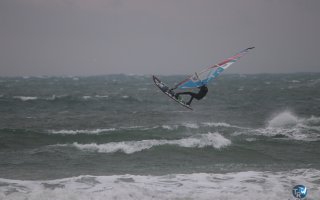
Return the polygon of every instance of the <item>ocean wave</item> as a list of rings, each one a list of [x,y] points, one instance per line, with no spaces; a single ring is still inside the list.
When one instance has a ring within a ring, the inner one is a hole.
[[[283,136],[289,139],[305,141],[320,141],[320,117],[311,116],[310,118],[302,118],[297,116],[289,111],[283,111],[275,116],[267,122],[266,127],[262,128],[248,130],[244,132],[236,132],[232,135],[239,135],[244,134],[253,135],[260,135],[270,137]]]
[[[120,127],[114,128],[116,127],[106,128],[87,129],[77,130],[69,130],[65,129],[61,130],[52,130],[46,131],[53,134],[101,134],[101,133],[113,131],[132,130],[147,131],[157,129],[162,129],[168,131],[175,131],[179,129],[200,129],[204,127],[223,127],[230,128],[245,129],[249,129],[243,127],[227,124],[229,123],[219,122],[206,122],[198,123],[186,122],[182,122],[184,123],[174,124],[166,124],[149,126],[135,125],[137,126]]]
[[[122,98],[124,99],[128,99],[130,97],[127,95],[123,95]]]
[[[231,125],[227,123],[223,122],[203,122],[199,123],[189,122],[184,122],[180,124],[170,125],[164,125],[160,126],[164,129],[171,130],[176,130],[180,128],[178,127],[181,127],[189,129],[199,129],[205,127],[221,127],[232,128],[247,129],[239,126]]]
[[[85,100],[88,100],[92,98],[91,96],[83,96],[81,97]]]
[[[233,125],[223,122],[202,122],[201,124],[205,126],[212,127],[220,127],[231,128],[244,129],[248,129],[248,128],[235,125]]]
[[[189,122],[184,122],[184,123],[173,125],[162,125],[162,129],[163,128],[170,130],[175,130],[179,128],[179,127],[183,127],[191,129],[199,129],[203,127],[219,127],[232,128],[243,129],[247,129],[247,128],[234,125],[229,124],[224,122],[203,122],[199,123]]]
[[[231,125],[227,123],[221,122],[203,122],[202,124],[206,126],[213,127],[231,127]]]
[[[199,125],[195,123],[187,122],[183,123],[182,122],[182,126],[183,126],[187,128],[194,129],[199,129]]]
[[[62,97],[60,96],[52,95],[52,96],[44,98],[44,100],[52,101],[57,99],[58,98]]]
[[[115,128],[113,127],[109,128],[105,128],[87,129],[73,130],[69,129],[55,130],[47,130],[46,132],[50,134],[58,134],[67,135],[86,134],[95,134],[97,135],[105,133],[118,131],[125,130],[125,131],[136,130],[144,131],[154,129],[159,128],[159,126],[150,127],[140,126],[130,126],[128,127],[123,127]],[[168,127],[164,126],[163,129],[168,129]]]
[[[96,98],[109,98],[109,95],[95,95]]]
[[[168,130],[177,130],[179,127],[179,125],[162,125],[161,128]]]
[[[40,100],[45,101],[53,101],[59,99],[61,99],[69,97],[68,95],[56,95],[54,94],[50,96],[40,96],[42,97],[38,96],[15,96],[11,97],[14,99],[18,99],[22,101]]]
[[[68,135],[83,134],[99,134],[105,132],[115,131],[117,129],[113,128],[105,128],[103,129],[84,130],[49,130],[48,132],[52,134],[64,134]]]
[[[272,118],[268,123],[268,128],[276,128],[281,127],[279,128],[291,127],[296,125],[300,122],[298,121],[303,121],[289,111],[284,111]]]
[[[50,96],[13,96],[10,98],[17,99],[18,99],[22,101],[39,100],[44,101],[66,100],[79,101],[100,100],[112,100],[119,99],[119,98],[123,100],[133,100],[137,101],[139,100],[135,98],[127,95],[119,96],[121,97],[116,96],[102,95],[91,95],[75,96],[71,95],[73,94],[69,94],[59,95],[54,94]],[[2,95],[1,98],[5,96],[3,95]]]
[[[85,95],[81,97],[83,98],[81,99],[86,100],[94,100],[105,99],[109,98],[109,95],[96,95],[92,96],[88,95]]]
[[[18,100],[24,101],[37,100],[38,98],[39,97],[29,96],[15,96],[12,98],[16,99],[20,99]]]
[[[98,144],[94,143],[88,144],[80,144],[76,142],[72,144],[60,144],[57,146],[71,146],[81,150],[88,151],[98,152],[102,153],[106,153],[123,152],[127,154],[131,154],[137,152],[149,149],[156,146],[169,145],[176,145],[181,147],[192,148],[197,148],[212,147],[216,149],[220,149],[230,145],[231,141],[218,133],[210,133],[206,134],[200,134],[202,135],[192,137],[175,140],[150,140],[132,141],[112,142],[104,144]]]
[[[210,173],[174,174],[159,176],[129,175],[94,176],[88,175],[52,180],[13,180],[0,178],[0,199],[12,200],[21,199],[27,200],[58,199],[73,199],[82,200],[93,199],[97,200],[114,199],[134,199],[147,200],[151,199],[160,200],[187,199],[192,200],[227,199],[266,200],[272,199],[277,200],[290,199],[294,199],[291,191],[294,186],[300,184],[305,185],[308,189],[307,199],[318,199],[320,191],[319,185],[320,171],[315,169],[295,169],[295,170],[275,172],[265,171],[258,171],[236,172],[222,174]]]

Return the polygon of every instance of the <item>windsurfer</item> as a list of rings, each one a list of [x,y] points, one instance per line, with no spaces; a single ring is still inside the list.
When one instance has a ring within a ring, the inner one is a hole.
[[[179,99],[179,95],[189,95],[191,96],[189,101],[185,104],[190,105],[194,97],[195,98],[198,100],[200,100],[205,97],[208,91],[208,87],[207,89],[206,85],[203,85],[197,88],[200,89],[198,93],[190,92],[183,92],[177,93],[175,94],[175,98]]]

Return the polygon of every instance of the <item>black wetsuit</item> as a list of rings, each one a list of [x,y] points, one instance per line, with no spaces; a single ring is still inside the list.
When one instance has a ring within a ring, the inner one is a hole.
[[[194,97],[195,98],[198,100],[202,99],[205,95],[206,97],[207,91],[208,93],[208,88],[204,85],[198,88],[201,90],[197,93],[191,92],[186,92],[176,93],[176,97],[177,99],[179,95],[189,95],[191,96],[190,100],[185,104],[190,105]]]

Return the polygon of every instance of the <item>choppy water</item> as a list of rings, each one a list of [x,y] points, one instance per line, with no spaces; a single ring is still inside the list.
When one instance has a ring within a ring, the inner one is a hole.
[[[0,78],[0,199],[168,199],[237,199],[291,199],[291,188],[297,184],[305,184],[309,189],[308,199],[315,199],[320,196],[320,89],[320,74],[315,73],[267,75],[223,75],[210,85],[207,97],[202,101],[193,101],[194,112],[187,110],[164,95],[154,86],[150,76],[137,76],[115,75],[92,77],[34,77]],[[161,80],[171,85],[185,76],[161,76]]]

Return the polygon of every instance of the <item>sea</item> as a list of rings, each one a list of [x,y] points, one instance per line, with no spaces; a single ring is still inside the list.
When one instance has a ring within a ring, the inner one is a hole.
[[[320,199],[320,73],[296,73],[291,74],[223,74],[208,85],[209,91],[206,97],[200,101],[194,100],[191,105],[194,110],[188,110],[163,94],[154,84],[151,75],[128,75],[122,74],[84,77],[78,76],[53,77],[49,76],[33,77],[0,77],[0,200],[126,200],[130,199],[145,200],[153,199],[198,200],[230,200],[234,199],[249,200],[294,200],[293,187],[297,185],[307,186],[307,200]],[[162,81],[172,86],[184,79],[184,74],[173,76],[158,76]],[[190,97],[184,95],[185,101]]]

